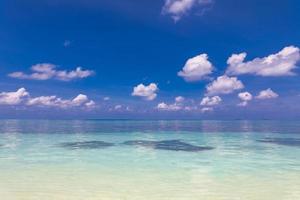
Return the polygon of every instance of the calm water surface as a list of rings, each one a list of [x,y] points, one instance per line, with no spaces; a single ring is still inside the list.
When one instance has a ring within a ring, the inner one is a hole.
[[[90,120],[72,121],[14,120],[0,120],[0,199],[9,200],[46,200],[50,199],[65,200],[145,200],[247,200],[300,200],[300,121],[294,121],[120,121],[116,120],[112,121]]]

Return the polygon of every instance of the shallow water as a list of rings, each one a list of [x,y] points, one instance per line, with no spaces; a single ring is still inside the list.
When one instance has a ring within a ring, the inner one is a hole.
[[[300,138],[300,123],[296,121],[292,122],[262,121],[115,121],[88,120],[74,121],[12,120],[1,120],[0,125],[0,198],[7,200],[38,200],[43,199],[74,200],[105,199],[152,200],[213,200],[269,200],[300,200],[300,147],[297,142]]]

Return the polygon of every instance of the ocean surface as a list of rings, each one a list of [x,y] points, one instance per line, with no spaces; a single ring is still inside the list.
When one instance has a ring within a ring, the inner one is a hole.
[[[62,121],[48,120],[0,120],[0,199],[9,200],[184,200],[300,200],[300,121],[141,121],[119,120],[80,120],[76,121],[68,120]]]

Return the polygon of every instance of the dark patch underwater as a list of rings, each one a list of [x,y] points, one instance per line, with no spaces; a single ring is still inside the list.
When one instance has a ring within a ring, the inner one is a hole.
[[[137,140],[133,140],[131,141],[127,141],[122,144],[134,146],[138,146],[155,149],[162,150],[178,151],[193,152],[197,152],[207,150],[211,150],[215,148],[211,147],[207,147],[197,146],[186,143],[179,140],[169,140],[157,141]]]
[[[290,146],[296,146],[300,147],[300,139],[296,138],[265,138],[263,139],[256,140],[259,141],[257,142],[268,143],[281,145]]]
[[[64,148],[73,150],[78,149],[101,149],[109,147],[114,146],[114,145],[115,144],[102,141],[86,141],[82,142],[69,142],[61,143],[57,146]]]

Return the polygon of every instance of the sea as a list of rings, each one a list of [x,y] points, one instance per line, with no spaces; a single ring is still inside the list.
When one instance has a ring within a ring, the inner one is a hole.
[[[193,120],[0,120],[0,200],[7,200],[300,200],[300,121],[276,121],[266,120],[258,121],[237,120],[233,121]]]

